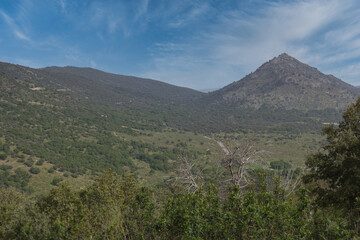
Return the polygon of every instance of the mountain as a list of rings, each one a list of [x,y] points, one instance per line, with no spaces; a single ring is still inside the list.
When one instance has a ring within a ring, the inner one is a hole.
[[[277,109],[320,110],[329,108],[334,109],[343,109],[355,100],[359,96],[360,90],[331,75],[327,75],[322,73],[317,69],[303,63],[284,53],[261,65],[255,72],[248,75],[242,79],[227,86],[217,91],[211,93],[206,97],[207,101],[213,104],[230,105],[236,105],[237,107],[258,109],[264,105]]]
[[[121,94],[112,86],[77,75],[66,73],[54,73],[7,63],[0,63],[0,167],[0,187],[3,183],[3,177],[10,181],[12,177],[3,169],[5,164],[9,169],[14,168],[11,172],[19,168],[28,171],[33,167],[41,169],[40,174],[50,184],[51,179],[57,176],[71,177],[76,178],[94,174],[110,168],[121,174],[128,172],[136,174],[140,173],[140,178],[150,178],[162,182],[161,177],[173,170],[173,166],[180,153],[205,156],[208,149],[213,149],[213,143],[205,140],[202,136],[166,128],[163,117],[163,113],[173,115],[171,104],[167,105],[163,99],[160,104],[157,98],[152,98],[135,91]],[[198,92],[160,83],[158,87],[171,91],[177,89],[187,97],[186,93]],[[121,98],[131,100],[126,108],[108,104]],[[35,186],[40,182],[38,177],[33,177]],[[107,96],[103,102],[97,103],[96,100]],[[173,99],[170,95],[167,100]]]
[[[197,129],[207,129],[207,131],[255,131],[278,132],[318,132],[324,122],[337,122],[341,119],[342,113],[348,105],[354,102],[360,94],[360,90],[331,75],[324,74],[312,67],[284,53],[260,66],[257,70],[238,81],[232,83],[216,91],[211,92],[199,99],[195,100],[193,105],[194,113],[187,122],[200,122],[201,126],[193,126]],[[203,125],[207,118],[206,126]]]
[[[351,86],[332,76],[326,75],[311,67],[285,54],[266,62],[254,72],[242,79],[214,92],[202,93],[191,89],[179,87],[153,80],[112,74],[89,68],[53,67],[37,69],[0,62],[0,159],[14,167],[29,170],[35,164],[45,164],[41,172],[48,180],[53,178],[52,172],[65,177],[70,175],[76,178],[111,168],[121,174],[132,172],[162,181],[161,177],[172,171],[178,155],[184,153],[193,156],[197,155],[204,159],[211,158],[215,161],[217,155],[210,155],[209,149],[216,149],[217,144],[198,133],[226,132],[233,136],[251,137],[259,133],[268,136],[288,136],[290,140],[301,133],[317,133],[324,122],[339,122],[343,109],[359,95],[359,89]]]
[[[189,131],[204,132],[265,131],[286,132],[313,131],[320,128],[322,123],[340,121],[342,111],[359,96],[360,90],[331,75],[323,74],[315,68],[309,66],[284,53],[265,63],[254,72],[240,80],[218,90],[207,93],[203,93],[192,89],[175,86],[155,80],[113,74],[90,68],[66,67],[49,67],[41,69],[35,69],[4,63],[0,63],[0,72],[11,78],[26,80],[36,87],[43,88],[58,92],[62,92],[80,101],[115,110],[120,110],[122,114],[145,124],[151,123],[157,126],[162,125]]]
[[[95,84],[107,87],[117,94],[133,97],[137,97],[143,99],[165,103],[181,103],[191,101],[204,95],[203,93],[192,89],[176,86],[155,80],[109,73],[104,72],[96,69],[88,68],[83,68],[67,66],[68,67],[47,67],[40,70],[55,75],[60,74],[60,76],[71,76],[77,79],[81,78],[86,80],[88,82],[92,82]],[[86,87],[84,86],[80,91],[86,91]],[[72,85],[66,84],[66,87],[72,88]]]

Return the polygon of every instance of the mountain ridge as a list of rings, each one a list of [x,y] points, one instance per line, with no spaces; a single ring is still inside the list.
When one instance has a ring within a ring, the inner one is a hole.
[[[101,84],[103,84],[115,88],[122,89],[128,91],[139,93],[150,96],[154,98],[161,98],[172,101],[177,102],[181,102],[189,100],[200,97],[204,94],[199,91],[192,89],[184,87],[177,86],[156,80],[153,79],[124,75],[109,73],[97,69],[89,68],[82,68],[69,66],[63,67],[57,67],[53,66],[40,69],[46,72],[57,73],[63,73],[70,74],[85,78]]]
[[[223,104],[234,104],[240,107],[249,107],[260,108],[264,103],[276,108],[295,109],[305,110],[308,109],[320,109],[333,108],[338,109],[346,107],[349,103],[353,102],[360,93],[358,89],[331,75],[327,75],[322,73],[317,69],[301,62],[285,53],[283,53],[260,66],[256,71],[246,76],[240,80],[232,83],[214,92],[210,93],[208,100]]]
[[[43,87],[64,92],[69,95],[95,105],[108,107],[125,112],[135,118],[142,114],[157,124],[185,130],[207,132],[252,130],[257,131],[264,131],[269,128],[273,131],[309,131],[313,129],[318,129],[322,122],[335,122],[341,118],[341,112],[359,96],[360,90],[331,75],[327,75],[308,65],[286,54],[281,54],[260,66],[255,72],[251,73],[240,80],[232,83],[218,90],[208,93],[203,93],[187,88],[179,87],[155,80],[108,73],[91,68],[63,67],[51,67],[36,69],[5,63],[0,63],[0,73],[15,79],[24,79],[35,87]]]

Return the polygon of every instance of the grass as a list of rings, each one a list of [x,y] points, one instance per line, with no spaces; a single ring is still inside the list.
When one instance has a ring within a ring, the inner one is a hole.
[[[71,177],[71,174],[67,172],[54,171],[52,174],[47,171],[54,166],[48,162],[44,162],[41,166],[34,165],[32,166],[37,167],[41,170],[39,174],[31,174],[29,171],[31,167],[26,166],[24,163],[18,162],[14,159],[9,157],[6,161],[0,161],[0,165],[9,165],[13,167],[10,172],[14,173],[15,169],[19,168],[24,170],[28,172],[31,176],[30,180],[28,185],[34,190],[35,195],[45,195],[54,187],[51,183],[54,177],[61,177],[64,179],[63,182],[67,183],[75,189],[79,189],[85,186],[91,182],[92,175],[82,175],[76,178]],[[64,177],[65,172],[69,174],[69,177]]]
[[[254,145],[258,151],[264,151],[263,160],[268,167],[271,161],[282,160],[288,162],[295,167],[304,167],[305,158],[307,154],[317,150],[320,146],[322,141],[324,141],[324,137],[316,133],[310,133],[298,135],[290,134],[285,135],[261,133],[251,133],[215,134],[207,136],[190,132],[180,131],[168,128],[161,132],[140,131],[135,136],[122,133],[114,133],[115,136],[127,141],[133,140],[153,144],[158,147],[164,147],[171,148],[181,145],[189,151],[196,153],[194,161],[206,171],[210,173],[217,168],[219,161],[224,157],[224,153],[216,141],[221,141],[224,143],[228,140],[240,143],[240,145],[249,143]],[[87,174],[73,178],[69,172],[62,172],[56,169],[52,174],[47,171],[54,166],[46,161],[41,166],[33,165],[40,168],[40,174],[32,174],[29,184],[34,190],[36,195],[46,195],[54,186],[50,184],[55,177],[62,177],[64,181],[76,189],[80,189],[90,183],[94,177],[89,170]],[[163,184],[167,179],[176,174],[175,169],[177,165],[177,159],[173,159],[169,160],[172,167],[169,171],[159,171],[151,169],[148,163],[136,159],[132,159],[137,169],[130,173],[135,175],[140,183],[154,185]],[[0,161],[0,164],[12,165],[12,172],[17,168],[21,168],[29,172],[30,168],[23,163],[18,162],[9,156],[6,161]],[[69,177],[64,177],[67,173]],[[90,142],[94,139],[88,139]]]
[[[230,135],[220,134],[214,135],[213,137],[222,141],[226,139],[231,139],[232,141],[236,141],[240,144],[244,144],[249,143],[254,145],[257,150],[264,151],[263,158],[268,164],[272,161],[281,160],[288,162],[292,165],[296,167],[305,167],[305,160],[307,155],[319,149],[321,145],[325,138],[319,134],[315,133],[309,133],[297,135],[293,134],[282,135],[280,134],[252,133],[248,134],[234,134]]]

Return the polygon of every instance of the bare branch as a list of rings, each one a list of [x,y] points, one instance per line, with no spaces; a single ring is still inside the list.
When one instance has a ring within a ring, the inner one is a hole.
[[[260,152],[256,150],[253,144],[244,144],[234,143],[232,144],[228,141],[223,144],[226,148],[224,159],[223,157],[222,161],[222,165],[228,170],[230,177],[229,181],[230,181],[232,185],[239,187],[241,189],[247,187],[252,181],[250,174],[248,172],[248,167],[261,161]]]
[[[177,168],[178,177],[174,180],[178,183],[185,185],[188,191],[189,192],[194,193],[198,191],[203,185],[203,179],[202,172],[199,168],[195,166],[195,163],[191,162],[187,156],[183,155],[182,155],[178,157],[178,158],[180,165],[178,169]]]

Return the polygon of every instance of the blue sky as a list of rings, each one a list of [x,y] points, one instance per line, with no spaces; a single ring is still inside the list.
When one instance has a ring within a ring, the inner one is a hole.
[[[2,0],[0,4],[0,61],[9,62],[32,67],[59,66],[87,66],[114,73],[151,78],[177,85],[198,89],[218,88],[240,79],[270,59],[284,52],[328,74],[332,74],[353,85],[360,85],[360,0],[308,0],[304,1],[216,0],[90,0]]]

